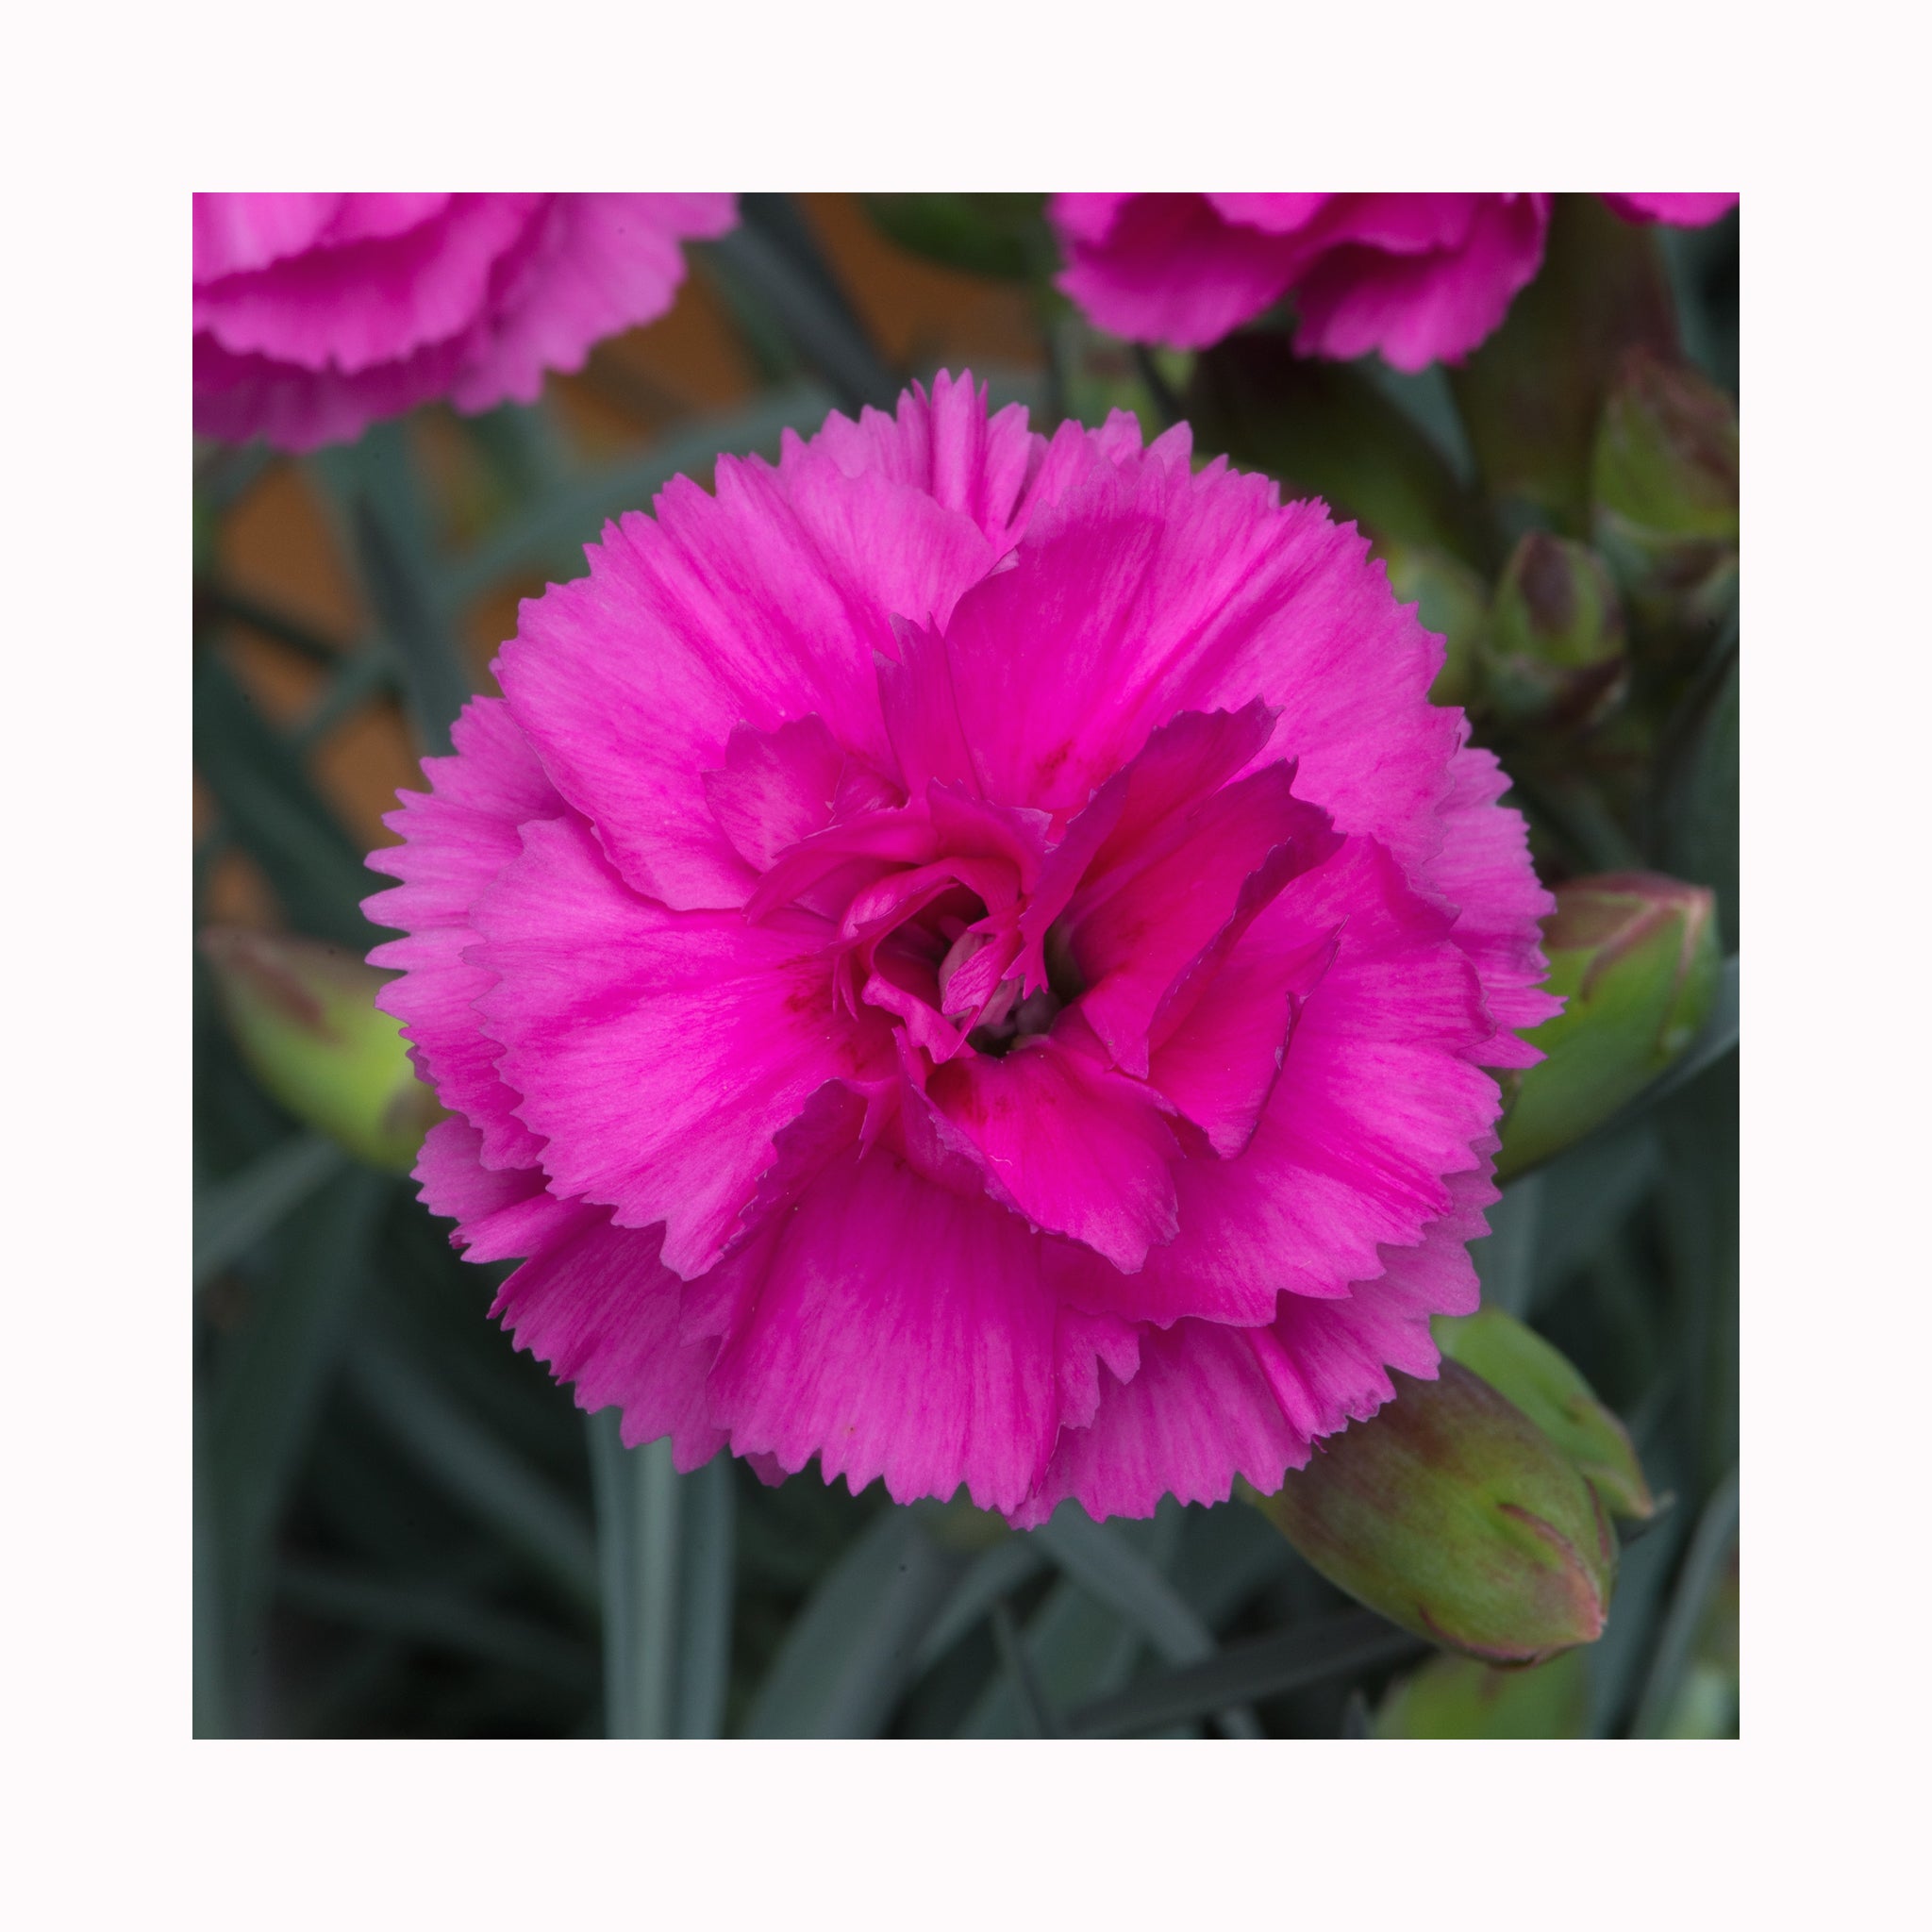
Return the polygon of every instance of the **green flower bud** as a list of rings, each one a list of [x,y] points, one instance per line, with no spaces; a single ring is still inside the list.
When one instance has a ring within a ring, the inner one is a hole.
[[[1737,407],[1730,397],[1693,370],[1637,349],[1625,357],[1607,403],[1594,445],[1591,477],[1594,512],[1616,529],[1645,540],[1736,542],[1739,531],[1740,438]]]
[[[1567,996],[1565,1009],[1525,1036],[1547,1056],[1506,1084],[1507,1104],[1496,1172],[1504,1179],[1574,1142],[1624,1105],[1683,1053],[1711,1010],[1722,974],[1713,894],[1709,890],[1654,874],[1634,872],[1589,876],[1557,889],[1557,908],[1544,923],[1543,941],[1550,962],[1549,991]]]
[[[1739,531],[1739,428],[1736,403],[1695,371],[1640,350],[1624,357],[1598,428],[1591,465],[1592,531],[1647,625],[1668,625],[1707,618],[1735,572]]]
[[[1576,1739],[1585,1735],[1590,1713],[1587,1653],[1573,1649],[1532,1668],[1498,1668],[1463,1657],[1437,1656],[1391,1686],[1375,1716],[1373,1736],[1382,1739]]]
[[[1256,1503],[1306,1558],[1331,1581],[1391,1621],[1437,1643],[1494,1663],[1533,1662],[1597,1638],[1604,1628],[1616,1568],[1616,1546],[1596,1494],[1544,1435],[1517,1408],[1474,1374],[1447,1359],[1435,1382],[1392,1373],[1397,1396],[1374,1416],[1318,1443],[1307,1468],[1290,1474],[1279,1492]]]
[[[1558,729],[1582,729],[1605,716],[1623,697],[1629,677],[1624,622],[1613,579],[1601,558],[1586,545],[1533,530],[1521,539],[1506,565],[1494,597],[1484,652],[1487,694],[1498,714],[1513,723],[1544,724]]]
[[[1416,604],[1423,627],[1444,638],[1447,649],[1444,661],[1430,689],[1431,702],[1445,706],[1466,705],[1475,687],[1475,660],[1489,618],[1486,586],[1474,571],[1447,554],[1430,547],[1387,542],[1381,545],[1391,587],[1400,603]]]
[[[374,995],[390,977],[337,948],[306,939],[232,928],[210,928],[200,938],[243,1058],[268,1092],[297,1118],[325,1133],[360,1159],[393,1172],[409,1172],[427,1128],[444,1114],[430,1090],[418,1079],[402,1040],[398,1022],[374,1006]]]
[[[1431,1329],[1443,1353],[1481,1377],[1518,1407],[1551,1440],[1596,1491],[1608,1513],[1622,1521],[1644,1521],[1657,1509],[1628,1433],[1564,1355],[1533,1330],[1500,1308],[1486,1307],[1468,1317],[1436,1317]]]

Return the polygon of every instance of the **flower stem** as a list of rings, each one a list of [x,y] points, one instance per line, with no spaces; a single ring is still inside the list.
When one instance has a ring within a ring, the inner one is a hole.
[[[607,1736],[613,1738],[666,1738],[675,1735],[675,1718],[681,1488],[668,1438],[633,1450],[622,1445],[619,1411],[613,1407],[597,1413],[589,1422],[603,1601]]]

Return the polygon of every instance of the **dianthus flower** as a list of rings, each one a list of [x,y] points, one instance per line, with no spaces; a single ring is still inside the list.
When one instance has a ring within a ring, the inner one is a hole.
[[[1549,215],[1547,194],[1064,193],[1053,197],[1048,213],[1070,262],[1057,280],[1096,324],[1119,336],[1184,349],[1208,347],[1289,294],[1297,314],[1293,346],[1303,355],[1347,360],[1376,349],[1391,366],[1413,373],[1436,361],[1457,362],[1491,334],[1541,264]],[[1625,220],[1702,226],[1736,205],[1737,195],[1622,195],[1603,197]]]
[[[590,575],[528,602],[495,667],[504,697],[474,700],[371,864],[404,882],[367,902],[373,920],[407,931],[371,957],[403,972],[383,995],[453,1117],[429,1133],[417,1177],[473,1260],[523,1257],[493,1311],[593,1408],[622,1404],[626,1441],[670,1437],[682,1469],[727,1446],[773,1474],[805,1466],[907,1499],[955,1492],[1030,1524],[1071,1495],[1096,1518],[1226,1497],[1236,1473],[1271,1491],[1314,1442],[1391,1396],[1390,1368],[1434,1374],[1429,1317],[1476,1305],[1465,1242],[1484,1229],[1499,1092],[1487,1069],[1535,1060],[1514,1031],[1551,1013],[1536,922],[1547,908],[1495,760],[1426,695],[1443,649],[1393,597],[1356,530],[1219,459],[1195,474],[1185,427],[1144,446],[1131,416],[1041,436],[943,375],[931,391],[786,441],[778,464],[720,458],[714,496],[682,477],[589,548]]]
[[[257,435],[294,451],[357,437],[368,424],[443,395],[464,412],[536,399],[544,370],[577,370],[596,341],[665,312],[684,274],[681,240],[721,234],[737,219],[729,194],[197,193],[193,200],[193,391],[196,432],[236,441]]]
[[[1305,193],[1065,194],[1054,196],[1048,213],[1070,259],[1058,283],[1101,326],[1127,338],[1184,348],[1208,347],[1292,291],[1297,316],[1295,345],[1301,354],[1344,360],[1377,349],[1391,365],[1409,372],[1464,357],[1499,325],[1515,293],[1533,277],[1541,260],[1550,197],[1541,194],[1340,194]]]
[[[1657,223],[1680,226],[1703,226],[1712,223],[1737,206],[1740,198],[1737,193],[1673,194],[1607,193],[1602,198],[1621,218],[1635,223]]]

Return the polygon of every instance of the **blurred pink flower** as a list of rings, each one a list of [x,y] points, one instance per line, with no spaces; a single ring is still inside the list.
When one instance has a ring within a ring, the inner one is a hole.
[[[1659,223],[1681,226],[1703,226],[1714,222],[1739,204],[1737,193],[1691,194],[1604,194],[1603,199],[1623,219],[1637,223]]]
[[[495,668],[505,697],[474,700],[371,865],[403,881],[366,902],[371,918],[408,935],[375,949],[419,1067],[455,1113],[424,1144],[423,1196],[476,1261],[525,1256],[493,1310],[592,1409],[619,1403],[627,1442],[670,1436],[682,1469],[726,1446],[771,1473],[805,1466],[907,1499],[956,1491],[1028,1524],[1072,1495],[1096,1518],[1226,1497],[1237,1472],[1272,1491],[1320,1438],[1389,1399],[1389,1367],[1434,1374],[1430,1315],[1476,1306],[1466,1241],[1483,1232],[1499,1097],[1489,1070],[1539,1058],[1516,1035],[1551,1013],[1536,922],[1548,908],[1495,759],[1426,695],[1444,649],[1392,595],[1357,531],[1219,459],[1195,474],[1185,426],[1144,447],[1131,416],[1043,437],[945,375],[898,405],[786,441],[779,464],[720,458],[714,496],[681,477],[589,549],[590,575],[528,603]]]
[[[1541,258],[1550,198],[1540,194],[1067,194],[1054,196],[1048,213],[1070,260],[1058,281],[1096,324],[1119,335],[1186,349],[1208,346],[1292,291],[1297,318],[1295,347],[1302,354],[1341,359],[1378,350],[1389,363],[1407,372],[1463,358],[1499,325],[1515,293],[1534,276]]]
[[[536,399],[544,370],[577,370],[594,341],[665,312],[685,272],[680,241],[721,234],[737,220],[730,194],[200,194],[193,196],[193,381],[195,431],[233,441],[259,435],[279,447],[300,450],[358,436],[368,424],[442,395],[465,412]]]

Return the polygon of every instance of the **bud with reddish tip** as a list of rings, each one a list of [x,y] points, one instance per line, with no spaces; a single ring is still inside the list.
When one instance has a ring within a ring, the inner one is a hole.
[[[1616,1566],[1616,1545],[1597,1496],[1568,1460],[1521,1411],[1474,1373],[1446,1359],[1434,1382],[1391,1373],[1397,1394],[1375,1415],[1317,1443],[1310,1462],[1257,1505],[1305,1557],[1329,1580],[1387,1618],[1430,1641],[1494,1663],[1530,1663],[1599,1637],[1605,1625]]]
[[[245,1060],[265,1090],[297,1118],[325,1133],[360,1159],[393,1172],[409,1172],[428,1127],[444,1115],[430,1090],[418,1080],[395,1020],[374,1007],[375,994],[390,977],[338,948],[305,939],[233,928],[209,928],[201,938],[228,1021]]]
[[[1578,730],[1599,721],[1620,701],[1627,686],[1628,668],[1623,613],[1607,566],[1586,544],[1533,531],[1520,541],[1505,567],[1494,596],[1483,654],[1488,698],[1498,714],[1512,723]]]
[[[1481,1377],[1522,1410],[1574,1465],[1614,1518],[1642,1522],[1655,1514],[1657,1506],[1626,1430],[1564,1355],[1528,1326],[1500,1308],[1488,1307],[1470,1316],[1435,1318],[1431,1331],[1443,1353]]]
[[[1592,531],[1646,615],[1654,616],[1709,595],[1710,587],[1735,568],[1739,533],[1740,445],[1737,406],[1727,394],[1689,367],[1637,350],[1624,358],[1599,424],[1591,467]]]
[[[1722,974],[1714,896],[1710,890],[1655,874],[1633,872],[1589,876],[1557,888],[1557,910],[1543,922],[1543,945],[1551,966],[1546,989],[1566,998],[1564,1010],[1525,1035],[1546,1057],[1507,1083],[1497,1176],[1505,1179],[1574,1141],[1624,1106],[1682,1054],[1712,1010]]]
[[[1375,1715],[1373,1735],[1379,1739],[1572,1739],[1584,1737],[1589,1720],[1589,1676],[1586,1653],[1573,1649],[1537,1666],[1502,1669],[1463,1657],[1437,1656],[1393,1684]]]

